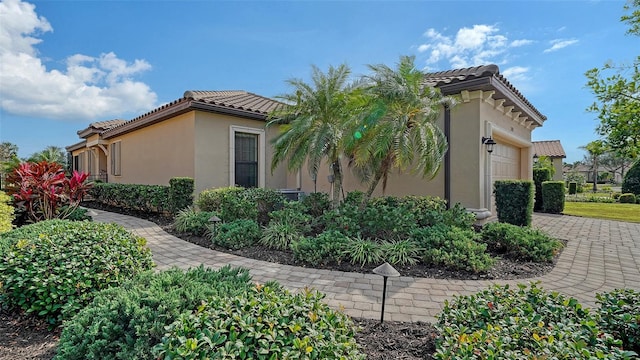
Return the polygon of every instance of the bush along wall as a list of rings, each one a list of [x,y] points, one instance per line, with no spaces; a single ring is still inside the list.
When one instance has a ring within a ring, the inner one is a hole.
[[[620,203],[628,203],[632,204],[636,203],[636,195],[635,195],[631,193],[624,193],[626,194],[621,194],[618,199]]]
[[[169,180],[169,197],[171,212],[174,214],[193,205],[193,195],[195,187],[194,184],[194,179],[186,177],[176,177]]]
[[[142,211],[147,212],[165,212],[170,211],[171,207],[169,200],[169,187],[161,185],[120,184],[116,183],[96,183],[89,193],[97,202],[107,205],[118,207],[125,209]]]
[[[632,193],[636,195],[636,196],[640,196],[640,160],[637,160],[632,166],[625,175],[622,186],[622,193]]]
[[[494,190],[496,205],[496,210],[499,221],[521,226],[531,226],[534,197],[534,182],[527,180],[501,180],[494,183]]]
[[[563,181],[546,181],[542,183],[543,208],[544,212],[555,214],[560,214],[564,210],[565,200],[565,189]]]
[[[535,190],[534,211],[542,211],[544,206],[544,201],[543,197],[542,184],[543,182],[551,180],[551,169],[545,168],[539,168],[537,169],[533,169],[533,179],[535,186]]]

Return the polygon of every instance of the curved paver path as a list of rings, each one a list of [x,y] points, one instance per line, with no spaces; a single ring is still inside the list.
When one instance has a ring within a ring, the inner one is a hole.
[[[463,295],[470,294],[494,284],[514,284],[539,280],[544,288],[572,296],[588,307],[595,306],[595,293],[626,287],[640,290],[640,224],[611,221],[568,216],[534,214],[533,221],[535,226],[554,236],[568,241],[568,245],[561,255],[556,267],[546,275],[528,280],[454,280],[406,277],[393,278],[389,279],[385,319],[403,321],[433,321],[442,308],[444,300],[458,294]],[[228,264],[248,268],[255,281],[262,282],[276,280],[286,287],[292,290],[310,287],[325,293],[327,304],[343,309],[346,314],[357,317],[380,318],[382,278],[376,275],[304,268],[278,264],[245,258],[200,247],[180,239],[165,232],[154,223],[133,217],[94,209],[97,214],[94,219],[101,222],[115,222],[146,238],[159,270],[175,266],[182,268],[194,267],[203,264],[209,267],[218,268]]]

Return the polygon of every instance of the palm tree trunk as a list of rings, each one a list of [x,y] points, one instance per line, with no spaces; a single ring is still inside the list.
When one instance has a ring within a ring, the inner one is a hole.
[[[333,191],[333,201],[332,205],[335,209],[340,203],[340,197],[342,190],[342,186],[343,176],[339,160],[332,163],[332,167],[334,176]]]

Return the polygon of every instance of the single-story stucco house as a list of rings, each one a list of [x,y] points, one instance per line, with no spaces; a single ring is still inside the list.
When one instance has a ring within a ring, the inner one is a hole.
[[[236,185],[298,190],[307,193],[315,191],[330,192],[328,167],[321,168],[316,179],[312,179],[305,169],[291,173],[284,165],[270,171],[272,152],[270,142],[280,130],[276,127],[264,127],[269,113],[283,103],[245,91],[186,91],[183,97],[129,121],[115,120],[93,123],[77,133],[83,140],[66,148],[73,158],[74,168],[95,174],[107,174],[106,181],[118,183],[167,184],[171,177],[184,176],[195,178],[196,193],[208,188]],[[482,220],[492,215],[494,209],[492,193],[493,181],[501,179],[531,179],[534,152],[531,137],[532,130],[542,125],[546,119],[500,72],[496,64],[425,74],[425,85],[438,87],[444,94],[458,97],[458,106],[442,110],[438,123],[448,137],[449,150],[439,173],[431,180],[408,174],[394,174],[388,181],[386,195],[430,195],[445,198],[452,204],[460,203]],[[345,178],[343,183],[345,191],[365,189],[348,170],[345,159]],[[375,195],[381,195],[381,189],[377,189]]]
[[[533,144],[534,162],[536,158],[544,156],[550,159],[555,171],[552,180],[557,181],[563,181],[563,161],[566,157],[566,154],[561,144],[560,140],[546,140],[544,141],[533,141],[532,144]]]

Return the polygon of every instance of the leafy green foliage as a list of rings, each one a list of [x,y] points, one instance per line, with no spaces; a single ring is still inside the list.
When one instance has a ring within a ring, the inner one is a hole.
[[[545,167],[541,168],[533,168],[533,180],[535,187],[534,207],[534,211],[541,211],[543,208],[543,193],[542,186],[543,182],[550,181],[552,178],[552,169]]]
[[[89,193],[96,201],[107,205],[119,207],[125,209],[137,210],[147,212],[165,212],[171,210],[170,195],[170,186],[158,185],[124,184],[114,183],[95,183]]]
[[[269,215],[272,223],[277,222],[281,224],[287,224],[292,226],[303,234],[309,233],[311,230],[311,224],[313,221],[313,216],[306,213],[307,208],[306,208],[305,204],[299,201],[287,201],[283,204],[281,209],[270,212]]]
[[[325,263],[332,261],[340,262],[343,259],[347,243],[350,239],[339,231],[326,231],[314,237],[306,237],[291,243],[291,249],[296,260],[312,264]]]
[[[494,182],[494,192],[495,196],[496,210],[499,221],[521,226],[531,226],[534,198],[534,182],[525,180],[500,180]]]
[[[636,196],[640,196],[640,160],[637,160],[632,166],[625,175],[624,180],[622,186],[622,193],[632,193],[636,195]]]
[[[56,359],[78,360],[87,359],[130,359],[151,360],[157,358],[152,353],[152,348],[161,342],[166,328],[179,318],[181,314],[189,313],[203,301],[213,296],[233,296],[250,290],[250,275],[246,269],[223,267],[219,271],[201,267],[185,271],[177,269],[172,269],[158,273],[146,272],[118,287],[108,289],[100,292],[90,304],[65,324],[60,340]]]
[[[575,299],[566,297],[555,292],[549,293],[540,288],[535,283],[528,286],[519,284],[517,290],[507,286],[496,286],[473,295],[456,297],[452,302],[447,301],[436,325],[442,336],[437,342],[435,359],[469,359],[473,358],[526,359],[547,358],[570,359],[632,359],[634,354],[618,349],[620,341],[615,339],[598,326],[597,318],[584,309]]]
[[[161,345],[157,346],[154,351],[158,358],[173,359],[232,359],[364,359],[354,339],[355,330],[348,317],[331,309],[322,302],[323,294],[309,290],[295,295],[279,287],[256,285],[255,290],[232,297],[215,296],[200,306],[192,314],[180,316],[178,320],[169,327]]]
[[[345,255],[350,261],[351,263],[358,264],[361,266],[377,264],[381,263],[384,257],[384,251],[380,243],[370,240],[368,240],[359,237],[349,240],[345,245],[344,251]]]
[[[66,218],[66,220],[73,221],[92,221],[92,217],[88,214],[88,209],[80,207],[73,209],[73,211],[69,212],[69,214]]]
[[[260,237],[260,229],[258,224],[253,220],[243,219],[239,219],[219,225],[215,225],[215,229],[211,229],[211,237],[214,244],[225,248],[235,250],[254,245]]]
[[[12,202],[11,197],[7,195],[2,191],[0,191],[0,234],[10,231],[13,228],[12,224],[14,217],[14,208],[11,204]]]
[[[210,220],[212,216],[217,215],[213,212],[201,211],[196,210],[192,207],[188,207],[178,212],[174,220],[173,225],[177,232],[192,234],[198,236],[205,235],[208,231],[211,224]]]
[[[291,223],[275,221],[272,221],[263,231],[260,240],[261,244],[274,249],[285,250],[290,248],[290,244],[301,239],[303,236],[300,232],[298,227]]]
[[[329,199],[328,194],[319,192],[314,192],[316,193],[311,193],[303,197],[301,201],[305,208],[305,212],[315,218],[322,216],[323,213],[331,208],[331,203]]]
[[[212,211],[218,213],[224,222],[229,222],[240,219],[250,219],[256,221],[261,225],[267,225],[270,219],[268,214],[273,211],[285,201],[283,195],[272,189],[256,188],[246,189],[239,187],[224,187],[226,188],[209,189],[200,193],[196,202],[197,207],[203,211]]]
[[[623,348],[640,354],[640,292],[632,289],[617,289],[610,292],[601,293],[596,295],[597,302],[599,306],[600,326],[603,330],[609,332],[614,336],[622,341]]]
[[[330,210],[325,211],[321,218],[318,219],[320,225],[319,227],[324,231],[336,231],[350,237],[355,237],[361,235],[360,213],[360,209],[357,205],[345,202]]]
[[[169,182],[169,198],[171,211],[175,214],[177,212],[193,205],[194,179],[187,177],[178,177],[174,178],[171,178]]]
[[[0,305],[11,307],[15,307],[45,318],[50,324],[55,325],[72,316],[92,299],[97,291],[119,284],[140,272],[151,268],[153,264],[149,250],[145,246],[146,240],[133,235],[119,225],[87,222],[73,222],[58,220],[49,220],[26,226],[1,235],[3,241],[10,246],[9,250],[3,251],[0,263]]]
[[[563,245],[559,240],[552,238],[539,230],[525,227],[520,227],[506,223],[501,223],[495,222],[484,225],[481,233],[483,242],[487,244],[492,251],[503,254],[507,257],[517,260],[541,262],[551,262],[556,254],[562,249]]]
[[[565,187],[563,181],[546,181],[542,183],[543,209],[546,213],[561,214],[564,208],[565,196]]]
[[[574,195],[577,193],[577,189],[578,185],[577,182],[573,181],[572,181],[568,183],[568,191],[569,195]]]
[[[485,251],[487,246],[478,242],[478,236],[473,230],[457,228],[441,224],[426,228],[422,228],[414,230],[411,235],[411,240],[415,242],[422,250],[422,259],[426,264],[430,264],[442,266],[455,270],[464,270],[474,272],[482,272],[488,270],[494,264],[494,260]]]
[[[261,188],[253,188],[249,189],[246,189],[244,196],[254,203],[256,207],[257,215],[256,220],[258,224],[263,226],[268,224],[270,220],[269,212],[270,213],[281,207],[285,200],[284,196],[279,192],[273,189]]]
[[[633,204],[636,203],[636,197],[634,194],[630,193],[624,193],[626,194],[621,194],[618,199],[620,203],[629,203]]]
[[[398,240],[400,241],[387,242],[382,244],[383,257],[388,262],[394,265],[413,265],[419,261],[421,250],[415,242],[408,240]]]

